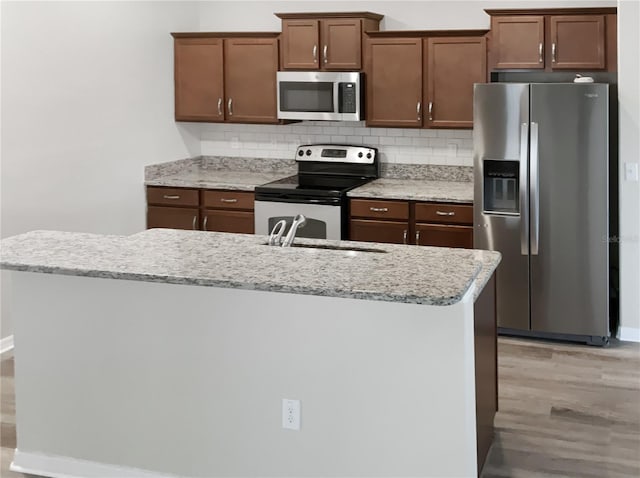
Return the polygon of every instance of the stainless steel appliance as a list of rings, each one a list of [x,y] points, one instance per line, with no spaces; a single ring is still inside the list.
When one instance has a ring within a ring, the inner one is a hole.
[[[358,121],[364,118],[362,97],[363,93],[362,82],[362,73],[358,72],[285,72],[279,71],[277,75],[277,95],[278,119],[305,120]]]
[[[497,311],[499,331],[503,333],[568,339],[603,345],[609,342],[609,223],[609,84],[535,83],[492,83],[474,85],[474,145],[475,211],[474,244],[477,248],[501,251],[503,261],[497,276]]]
[[[376,148],[340,145],[304,145],[297,148],[296,159],[298,166],[298,174],[255,187],[255,204],[254,209],[255,233],[268,235],[279,221],[285,220],[289,229],[295,216],[302,214],[307,222],[297,231],[296,236],[301,237],[329,239],[347,239],[348,207],[347,191],[364,184],[378,177],[379,162]]]

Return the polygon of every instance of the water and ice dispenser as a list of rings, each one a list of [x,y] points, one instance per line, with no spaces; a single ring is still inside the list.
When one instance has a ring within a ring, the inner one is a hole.
[[[519,171],[520,163],[517,161],[499,160],[483,160],[484,184],[483,211],[489,214],[493,213],[502,214],[519,214],[520,210],[519,199]]]

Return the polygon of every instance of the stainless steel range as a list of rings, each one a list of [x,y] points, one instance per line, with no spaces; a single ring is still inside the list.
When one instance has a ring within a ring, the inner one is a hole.
[[[377,149],[363,146],[335,145],[302,145],[297,148],[296,155],[298,174],[255,187],[255,234],[269,234],[275,225],[281,220],[286,220],[288,229],[296,215],[301,214],[306,217],[306,224],[298,230],[297,237],[332,239],[348,239],[348,205],[347,192],[378,177],[379,173],[379,163]]]

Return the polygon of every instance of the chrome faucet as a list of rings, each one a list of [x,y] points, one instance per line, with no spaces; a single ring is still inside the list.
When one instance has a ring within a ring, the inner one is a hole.
[[[281,246],[282,237],[286,228],[286,220],[281,220],[276,223],[271,232],[268,241],[268,245],[273,246]]]
[[[299,214],[295,216],[295,217],[287,235],[282,243],[282,247],[289,247],[293,244],[298,227],[303,227],[306,223],[306,219],[304,215]]]

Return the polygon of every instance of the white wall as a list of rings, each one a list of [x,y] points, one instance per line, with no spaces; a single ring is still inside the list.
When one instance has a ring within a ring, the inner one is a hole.
[[[173,119],[173,59],[171,31],[198,30],[197,6],[190,2],[2,2],[1,24],[2,99],[1,192],[1,233],[4,237],[35,229],[51,229],[116,234],[129,234],[145,229],[145,203],[143,183],[144,165],[200,154],[199,133],[191,126],[177,125]],[[10,334],[11,328],[7,315],[2,314],[2,338]]]
[[[619,84],[620,158],[620,237],[621,326],[620,339],[640,341],[640,183],[624,181],[624,164],[635,163],[639,168],[640,156],[640,37],[638,29],[640,22],[640,2],[636,0],[621,0],[618,7],[619,31]]]

